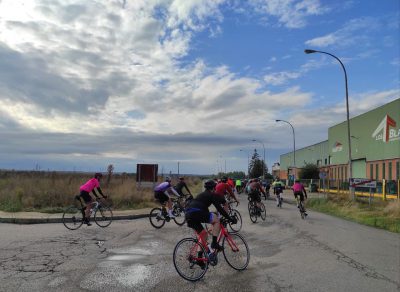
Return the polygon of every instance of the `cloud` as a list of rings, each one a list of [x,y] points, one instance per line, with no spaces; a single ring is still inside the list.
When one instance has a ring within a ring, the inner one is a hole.
[[[254,10],[260,14],[264,14],[268,17],[272,16],[277,18],[279,22],[283,25],[288,28],[301,28],[307,26],[307,17],[317,15],[321,15],[329,11],[329,8],[325,7],[321,5],[319,0],[288,0],[284,1],[278,0],[250,0],[249,2],[250,6],[252,6]]]
[[[282,71],[284,72],[280,72],[269,74],[264,76],[264,80],[266,83],[267,84],[276,85],[280,85],[285,84],[288,80],[292,79],[296,79],[300,77],[300,73],[298,72],[292,72]]]
[[[321,48],[332,46],[350,46],[357,43],[362,42],[368,42],[368,32],[377,30],[381,25],[378,19],[371,17],[363,17],[359,18],[353,19],[344,24],[340,29],[332,33],[322,36],[311,39],[306,41],[305,44],[309,46]]]

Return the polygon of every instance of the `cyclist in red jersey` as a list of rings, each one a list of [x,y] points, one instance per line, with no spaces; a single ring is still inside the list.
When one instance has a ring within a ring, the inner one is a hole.
[[[294,195],[297,201],[297,196],[299,196],[300,201],[303,202],[304,202],[305,197],[307,200],[307,193],[304,187],[304,185],[299,181],[301,180],[296,179],[294,184],[292,187]],[[307,215],[305,208],[305,206],[304,208],[305,213],[306,217]],[[300,205],[296,206],[299,207],[299,206]],[[304,203],[303,205],[304,206]]]
[[[252,201],[255,201],[258,208],[262,207],[261,206],[261,193],[265,195],[265,192],[261,184],[260,183],[258,178],[254,178],[248,185],[249,191],[248,195]]]
[[[79,196],[84,200],[86,208],[85,209],[85,216],[84,223],[88,225],[89,226],[91,226],[90,219],[90,210],[93,205],[93,201],[94,201],[91,195],[90,196],[91,191],[95,197],[99,198],[95,190],[96,189],[103,198],[108,198],[103,193],[100,187],[100,181],[102,177],[102,173],[95,173],[94,177],[81,186],[80,187],[80,194]]]
[[[215,194],[224,198],[225,198],[225,195],[228,195],[229,198],[233,198],[239,205],[239,201],[237,197],[231,187],[227,182],[227,177],[224,176],[218,184],[216,185],[215,190]],[[225,211],[229,212],[228,211],[228,204],[225,199],[224,207]]]

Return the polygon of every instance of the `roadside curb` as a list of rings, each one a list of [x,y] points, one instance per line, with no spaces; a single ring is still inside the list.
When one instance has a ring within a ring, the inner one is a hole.
[[[62,218],[0,218],[0,223],[21,224],[36,224],[55,223],[62,223]],[[113,216],[113,220],[133,220],[138,219],[145,218],[149,217],[149,214],[137,214],[135,215],[127,215]]]

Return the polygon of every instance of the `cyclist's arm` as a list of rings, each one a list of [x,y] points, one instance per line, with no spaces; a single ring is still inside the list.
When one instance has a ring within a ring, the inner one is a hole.
[[[167,195],[168,197],[168,190],[170,190],[175,196],[180,197],[179,193],[172,187],[170,187],[170,188],[165,191],[165,192]]]
[[[221,206],[226,202],[224,198],[222,196],[214,195],[212,197],[212,203],[220,214],[224,216],[225,218],[230,219],[230,217],[223,207]]]
[[[104,195],[100,187],[95,188],[97,189],[97,190],[103,198],[104,198],[108,197]],[[94,188],[93,191],[92,191],[96,198],[100,198],[99,197],[96,192]]]
[[[184,187],[185,187],[189,194],[192,195],[186,183],[185,183]]]
[[[304,187],[305,186],[302,187],[305,197],[306,199],[307,197],[307,193]]]

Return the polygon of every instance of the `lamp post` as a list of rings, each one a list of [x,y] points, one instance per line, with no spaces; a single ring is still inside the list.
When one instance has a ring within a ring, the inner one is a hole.
[[[296,152],[295,141],[295,133],[293,125],[289,122],[285,120],[277,119],[276,122],[283,122],[289,124],[291,126],[293,135],[293,165],[294,169],[293,176],[294,174],[294,179],[296,179],[296,171],[297,173],[296,165],[295,150]]]
[[[247,154],[248,161],[247,168],[247,175],[249,179],[249,152],[247,151],[246,150]],[[242,149],[238,150],[242,152],[243,150],[243,152],[246,151]]]
[[[352,176],[352,166],[351,139],[350,130],[349,113],[349,109],[348,90],[347,73],[344,65],[339,58],[332,54],[327,52],[315,50],[307,49],[303,51],[307,54],[315,53],[319,53],[326,54],[336,59],[340,64],[344,72],[345,80],[346,105],[347,121],[347,137],[349,150],[348,153],[348,160],[349,178],[351,182]],[[354,190],[351,184],[350,182],[349,185],[349,191],[351,194],[353,201],[355,198]]]
[[[263,172],[263,180],[265,180],[265,169],[266,165],[265,158],[265,147],[263,142],[259,140],[255,139],[252,139],[253,142],[258,142],[262,144],[263,148],[263,162],[264,162],[262,167],[263,169],[262,168]]]

